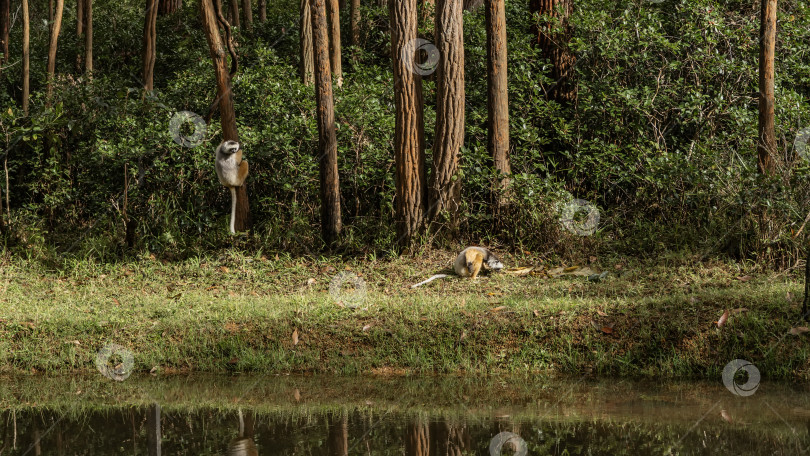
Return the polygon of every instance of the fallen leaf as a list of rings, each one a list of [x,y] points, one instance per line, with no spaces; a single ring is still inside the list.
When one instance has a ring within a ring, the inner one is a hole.
[[[519,268],[511,268],[501,271],[507,274],[518,276],[523,276],[527,275],[532,272],[535,268],[533,267],[521,267],[523,268],[517,267]]]
[[[743,282],[747,282],[751,280],[752,278],[752,276],[748,275],[744,275],[746,276],[737,277],[737,280]]]
[[[118,299],[114,298],[112,298],[113,301],[116,306],[120,306],[121,305]]]
[[[300,396],[301,398],[300,392],[296,387],[293,392],[293,396],[294,398],[297,402],[300,401]]]
[[[789,334],[793,335],[797,335],[797,336],[808,332],[809,330],[810,332],[810,328],[802,326],[800,327],[795,327],[790,329]]]
[[[733,423],[733,421],[731,417],[727,412],[725,409],[722,409],[720,413],[721,413],[721,417],[726,421],[730,423]]]
[[[493,312],[499,312],[508,308],[507,306],[499,306],[492,309],[490,310]]]
[[[792,292],[788,291],[787,293],[786,291],[786,300],[788,303],[792,303],[794,300],[794,295]]]
[[[316,283],[316,279],[314,278],[308,278],[306,284],[307,286],[311,286]]]
[[[734,309],[731,311],[731,315],[734,315],[740,313],[750,311],[748,310],[750,309],[742,307],[744,308],[740,308]]]
[[[596,310],[596,311],[599,316],[606,317],[609,315],[598,309]]]
[[[540,317],[540,313],[537,309],[533,310],[533,315],[534,313],[535,317]]]
[[[603,326],[601,329],[602,332],[606,334],[612,334],[613,332],[613,328],[609,326]]]
[[[725,311],[718,321],[716,323],[718,328],[722,328],[725,324],[729,316],[729,312],[730,311],[726,310]]]
[[[220,266],[220,271],[224,273],[228,273],[229,271],[229,269],[225,266]]]
[[[368,325],[363,326],[362,331],[365,332],[369,330],[372,326],[371,324],[366,324]]]
[[[292,334],[292,338],[293,346],[295,346],[297,345],[299,341],[298,331],[299,330],[295,329]]]

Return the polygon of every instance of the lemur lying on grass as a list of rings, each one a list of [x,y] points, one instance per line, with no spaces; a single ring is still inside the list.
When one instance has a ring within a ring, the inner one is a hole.
[[[454,272],[461,277],[469,277],[476,279],[483,265],[486,265],[487,269],[492,270],[499,270],[505,267],[494,253],[485,248],[479,247],[468,247],[459,254],[454,263]],[[448,274],[437,274],[424,281],[411,286],[412,289],[428,283],[436,279],[441,278],[448,277]]]

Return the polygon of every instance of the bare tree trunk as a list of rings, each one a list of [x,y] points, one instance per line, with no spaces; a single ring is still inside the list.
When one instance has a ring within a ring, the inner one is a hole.
[[[152,91],[154,83],[154,68],[156,56],[156,25],[158,9],[157,4],[158,0],[146,0],[144,29],[143,38],[143,68],[142,75],[145,91]]]
[[[507,74],[507,45],[504,0],[486,0],[487,60],[488,66],[488,150],[493,159],[494,166],[499,178],[495,190],[496,195],[495,204],[496,215],[507,204],[508,200],[503,192],[508,186],[511,169],[509,154],[509,126]]]
[[[529,5],[531,12],[539,15],[549,14],[554,18],[559,17],[562,23],[563,32],[558,34],[545,33],[543,27],[552,27],[550,23],[542,24],[537,29],[537,44],[541,47],[544,57],[548,58],[554,66],[552,76],[555,82],[550,91],[550,97],[561,103],[567,103],[573,101],[576,97],[576,87],[571,80],[573,76],[573,68],[576,62],[576,58],[570,51],[568,47],[571,33],[568,19],[573,10],[573,0],[530,0]]]
[[[23,38],[22,51],[23,55],[22,70],[22,106],[24,114],[27,116],[29,111],[30,77],[30,20],[28,0],[22,0],[23,26]]]
[[[160,16],[172,14],[176,12],[182,8],[182,0],[159,0],[159,6],[158,8]]]
[[[302,81],[305,85],[310,85],[314,84],[314,69],[312,20],[310,0],[300,0],[300,74]]]
[[[761,174],[772,175],[775,171],[775,165],[774,158],[776,154],[776,145],[774,125],[774,108],[775,104],[774,83],[774,64],[776,24],[777,0],[761,0],[761,14],[759,62],[759,112],[758,131],[759,135],[758,142],[758,169]]]
[[[231,6],[231,15],[232,13],[231,25],[235,27],[239,27],[240,25],[239,5],[238,4],[239,0],[230,0]]]
[[[9,44],[10,12],[10,0],[0,0],[0,50],[3,54],[2,58],[0,58],[0,74],[2,74],[2,65],[8,63]]]
[[[48,76],[47,99],[50,100],[53,88],[53,81],[55,77],[55,64],[58,41],[58,37],[60,33],[64,6],[64,0],[57,0],[54,21],[52,25],[49,48],[47,72],[48,72]]]
[[[212,0],[201,0],[201,9],[204,31],[214,66],[217,84],[217,101],[220,113],[223,136],[223,140],[230,140],[239,141],[231,84],[231,77],[228,69],[226,48],[218,28]],[[237,208],[234,227],[236,231],[246,231],[250,229],[250,223],[249,202],[245,184],[236,189]]]
[[[463,16],[463,0],[438,0],[436,7],[435,22],[435,44],[439,52],[439,60],[437,70],[437,96],[435,138],[433,148],[433,163],[429,191],[430,210],[429,217],[432,222],[437,222],[440,215],[447,215],[447,225],[452,232],[457,229],[460,212],[461,190],[461,181],[458,176],[461,148],[464,143],[465,101],[464,69]]]
[[[82,0],[86,3],[84,12],[85,16],[85,61],[85,71],[88,76],[92,74],[93,70],[93,0]]]
[[[258,9],[259,7],[259,21],[263,23],[267,21],[266,10],[267,0],[259,0]]]
[[[83,33],[84,21],[84,0],[77,0],[77,36],[81,37]]]
[[[351,0],[351,17],[350,26],[352,38],[351,45],[358,46],[359,44],[359,33],[360,11],[360,0]]]
[[[413,70],[416,68],[417,9],[416,0],[393,0],[389,2],[391,30],[394,90],[396,118],[394,144],[396,199],[395,223],[400,247],[410,247],[415,238],[423,228],[427,207],[427,201],[424,140],[423,106],[421,76]]]
[[[331,46],[331,66],[333,74],[337,79],[337,86],[342,87],[343,80],[342,75],[341,52],[340,22],[339,13],[339,4],[338,0],[329,0],[329,5],[330,42]]]
[[[328,51],[329,47],[325,0],[311,0],[312,28],[314,56],[315,63],[314,70],[318,120],[319,142],[318,158],[320,173],[321,219],[322,233],[325,243],[330,244],[337,240],[342,229],[337,154],[337,145],[334,114],[331,71]]]
[[[243,0],[243,6],[245,21],[245,28],[250,29],[252,28],[253,22],[252,7],[251,0]]]

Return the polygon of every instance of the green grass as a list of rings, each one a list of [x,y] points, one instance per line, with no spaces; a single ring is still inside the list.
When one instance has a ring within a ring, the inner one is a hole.
[[[102,264],[87,260],[68,262],[51,271],[37,263],[7,258],[0,263],[0,367],[1,371],[64,373],[93,368],[98,349],[111,342],[132,350],[136,371],[286,372],[383,373],[521,373],[552,372],[608,376],[688,378],[716,378],[731,359],[742,358],[753,362],[767,379],[807,379],[810,375],[807,336],[787,335],[791,327],[797,326],[802,284],[791,274],[744,270],[740,265],[668,259],[656,266],[623,259],[599,259],[593,267],[614,272],[608,280],[594,284],[581,277],[545,278],[541,276],[516,277],[498,273],[475,283],[467,279],[441,279],[414,291],[408,287],[450,264],[453,252],[429,251],[417,258],[346,260],[338,258],[264,258],[233,254],[171,262],[146,257],[116,264]],[[363,279],[368,287],[362,300],[339,302],[329,291],[329,284],[339,272],[352,273]],[[725,309],[749,309],[732,315],[721,330],[715,324]],[[529,256],[506,256],[507,265],[536,264]]]

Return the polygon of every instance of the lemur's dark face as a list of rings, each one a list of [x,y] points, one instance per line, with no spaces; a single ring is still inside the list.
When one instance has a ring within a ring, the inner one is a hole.
[[[240,147],[239,143],[237,141],[229,140],[224,142],[221,149],[222,153],[230,155],[238,151]]]

